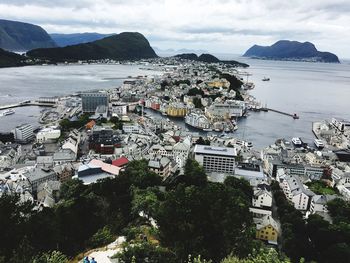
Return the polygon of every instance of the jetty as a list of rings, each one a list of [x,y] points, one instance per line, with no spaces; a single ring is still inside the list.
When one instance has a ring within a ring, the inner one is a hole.
[[[14,108],[28,106],[33,106],[50,107],[56,107],[57,105],[53,103],[46,103],[34,101],[25,101],[23,102],[17,103],[6,105],[0,106],[0,110],[4,110]]]
[[[296,113],[292,114],[278,110],[269,108],[261,108],[261,111],[265,111],[267,112],[269,111],[277,113],[288,116],[292,117],[294,119],[299,119],[299,117]]]

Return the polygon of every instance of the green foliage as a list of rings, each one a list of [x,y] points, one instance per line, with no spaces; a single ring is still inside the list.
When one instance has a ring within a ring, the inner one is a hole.
[[[115,236],[112,233],[109,227],[105,226],[97,231],[89,240],[89,245],[94,248],[109,244],[115,240]]]
[[[204,91],[203,93],[202,89],[194,87],[194,88],[189,89],[188,93],[187,94],[188,96],[192,96],[201,95],[203,98],[204,94]]]
[[[208,139],[204,140],[203,137],[199,137],[199,138],[196,142],[195,144],[204,145],[210,145],[210,141]]]
[[[142,242],[137,244],[129,245],[125,246],[122,252],[115,255],[112,257],[119,259],[123,263],[133,263],[131,262],[140,263],[144,262],[155,263],[163,262],[172,263],[177,263],[176,256],[169,250],[160,246],[150,244],[149,242]]]
[[[41,254],[40,256],[36,256],[33,260],[33,263],[68,263],[68,259],[67,256],[66,256],[59,251],[55,251],[54,249],[54,251]]]
[[[237,193],[238,189],[235,190],[222,184],[216,183],[208,183],[203,187],[178,185],[174,190],[167,192],[165,200],[161,203],[160,208],[155,218],[159,227],[159,232],[161,243],[174,251],[180,260],[185,260],[189,254],[200,255],[207,259],[212,259],[216,261],[231,253],[241,256],[245,256],[252,250],[253,243],[254,228],[251,215],[249,211],[250,200],[246,200],[242,198],[237,198]]]
[[[327,186],[326,182],[320,181],[312,181],[305,184],[308,186],[310,190],[317,194],[322,195],[332,195],[337,194],[337,192],[334,188]]]
[[[196,161],[190,158],[189,158],[186,163],[184,168],[185,172],[183,178],[183,182],[187,185],[191,185],[202,186],[206,184],[207,182],[207,176],[205,171],[203,167]]]
[[[243,84],[243,82],[233,75],[227,74],[221,74],[220,78],[224,78],[225,79],[230,83],[229,90],[229,91],[233,89],[236,93],[236,97],[235,99],[244,101],[243,100],[243,98],[240,92],[240,90]]]
[[[224,259],[221,263],[290,263],[289,259],[278,254],[278,253],[275,249],[269,248],[271,249],[264,248],[266,249],[261,249],[257,251],[254,251],[254,253],[246,258],[242,259],[239,258],[234,256],[230,256]]]
[[[203,106],[201,102],[201,98],[195,97],[193,99],[193,103],[196,109],[197,108],[203,108]]]
[[[77,129],[82,127],[87,124],[89,120],[90,114],[82,114],[77,121],[71,121],[68,119],[64,119],[60,121],[60,127],[61,127],[63,131],[69,131],[72,129]]]
[[[5,67],[9,67],[20,66],[25,65],[25,62],[22,61],[26,59],[22,56],[15,53],[9,52],[4,50],[0,48],[0,68]]]
[[[191,83],[189,79],[186,79],[182,80],[177,80],[173,81],[173,85],[175,86],[179,86],[180,85],[185,84],[189,86],[191,85]]]

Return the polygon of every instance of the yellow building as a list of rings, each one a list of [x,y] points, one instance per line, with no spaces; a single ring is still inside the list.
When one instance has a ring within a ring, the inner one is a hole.
[[[277,244],[277,242],[279,230],[278,226],[276,222],[271,216],[267,215],[264,216],[264,217],[257,219],[254,220],[256,224],[256,238],[261,240],[268,241],[268,242],[273,244]]]
[[[167,115],[173,117],[182,117],[186,116],[187,112],[187,108],[183,105],[172,105],[167,108]]]
[[[206,82],[207,86],[213,88],[213,87],[218,88],[222,88],[220,87],[227,88],[228,88],[230,84],[226,79],[219,79],[221,80],[216,79],[216,80]]]

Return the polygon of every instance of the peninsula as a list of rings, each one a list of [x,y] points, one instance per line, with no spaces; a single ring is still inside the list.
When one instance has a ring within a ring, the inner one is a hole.
[[[74,45],[65,47],[53,48],[47,48],[31,50],[27,54],[30,58],[48,60],[52,62],[77,61],[80,60],[99,60],[103,59],[124,60],[135,60],[149,58],[156,58],[157,56],[147,40],[141,33],[133,32],[125,32],[107,37],[93,42]]]
[[[301,43],[303,42],[285,40],[281,40],[270,46],[263,46],[255,45],[248,49],[243,56],[246,57],[273,60],[281,60],[300,61],[317,62],[336,63],[340,63],[339,59],[335,54],[328,52],[322,52],[317,50],[314,44],[307,42]]]

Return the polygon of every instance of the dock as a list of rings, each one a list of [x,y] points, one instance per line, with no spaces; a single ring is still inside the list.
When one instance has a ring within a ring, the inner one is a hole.
[[[44,103],[33,101],[26,101],[24,102],[23,102],[12,104],[0,106],[0,110],[4,110],[14,108],[28,106],[33,106],[50,107],[55,107],[58,105],[51,103]]]
[[[261,108],[261,111],[265,111],[267,112],[269,111],[277,113],[291,117],[294,119],[299,119],[299,116],[294,113],[295,114],[292,114],[278,110],[269,108]]]

